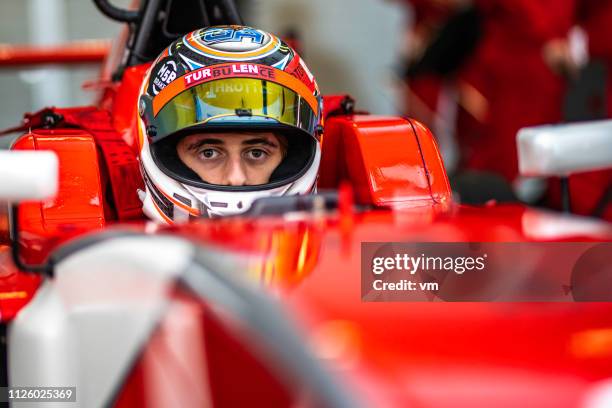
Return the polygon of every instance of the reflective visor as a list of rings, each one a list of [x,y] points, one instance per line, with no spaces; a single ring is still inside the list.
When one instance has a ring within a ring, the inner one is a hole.
[[[317,115],[307,100],[292,90],[280,84],[260,79],[242,78],[226,78],[198,84],[183,91],[168,101],[147,124],[155,125],[157,133],[154,139],[159,140],[166,136],[195,125],[209,123],[234,125],[248,123],[253,126],[281,124],[296,127],[314,135],[317,122]]]
[[[299,128],[314,136],[319,112],[319,101],[308,86],[299,79],[288,73],[269,66],[250,63],[228,63],[208,66],[185,74],[173,81],[163,89],[144,106],[143,117],[147,126],[154,126],[156,131],[154,142],[185,128],[203,124],[219,124],[244,126],[245,121],[251,126],[281,124]]]

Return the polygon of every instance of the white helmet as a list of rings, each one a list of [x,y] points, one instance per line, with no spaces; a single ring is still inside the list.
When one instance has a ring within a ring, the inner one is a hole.
[[[295,50],[272,34],[246,26],[214,26],[191,32],[173,43],[156,59],[142,83],[138,107],[139,117],[140,163],[147,191],[141,194],[144,213],[152,219],[169,223],[185,221],[192,217],[207,217],[237,214],[247,211],[255,199],[262,197],[312,193],[315,189],[321,153],[320,146],[322,99],[314,78]],[[266,184],[239,186],[216,185],[205,182],[179,159],[176,149],[177,144],[185,135],[208,132],[273,132],[283,134],[287,141],[286,154]]]

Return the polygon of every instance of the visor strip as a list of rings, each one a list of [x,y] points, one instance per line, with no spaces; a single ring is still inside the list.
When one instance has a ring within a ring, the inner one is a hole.
[[[209,66],[192,71],[178,78],[160,91],[160,93],[153,98],[153,113],[155,117],[163,107],[176,96],[186,90],[197,85],[213,81],[230,78],[252,78],[269,81],[285,87],[295,92],[307,102],[317,117],[319,107],[317,99],[303,82],[294,76],[283,71],[269,66],[257,64],[245,63],[227,63],[225,64],[218,64]]]

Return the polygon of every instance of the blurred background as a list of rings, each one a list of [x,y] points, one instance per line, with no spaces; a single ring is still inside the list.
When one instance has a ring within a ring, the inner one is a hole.
[[[111,39],[117,36],[121,29],[120,25],[109,20],[99,13],[91,1],[83,0],[0,0],[0,44],[20,45],[25,44],[48,46],[63,44],[69,41],[91,39]],[[93,64],[66,68],[58,67],[30,68],[8,66],[0,68],[0,129],[18,124],[24,113],[38,110],[46,106],[69,106],[91,104],[96,96],[94,92],[84,90],[82,85],[85,81],[94,80],[100,69],[99,64]],[[114,0],[117,5],[127,6],[132,0]]]
[[[283,35],[297,37],[305,58],[323,90],[326,94],[349,93],[357,99],[361,108],[377,113],[398,113],[394,77],[403,38],[400,34],[404,26],[404,10],[401,4],[376,0],[244,0],[237,2],[246,23]],[[24,44],[47,45],[61,44],[70,41],[96,39],[114,39],[123,27],[100,14],[91,0],[0,0],[0,44]],[[96,93],[82,88],[84,81],[95,80],[100,67],[93,65],[67,68],[23,69],[19,67],[0,67],[0,129],[15,125],[27,111],[37,110],[45,106],[69,106],[93,103]],[[126,8],[132,0],[112,0],[113,4]]]
[[[412,11],[412,19],[406,27],[403,54],[403,113],[423,121],[434,131],[441,146],[454,190],[464,192],[463,201],[484,201],[490,194],[502,201],[511,201],[517,198],[528,203],[559,207],[559,180],[528,179],[518,176],[516,133],[523,127],[544,124],[609,118],[612,113],[609,75],[612,50],[609,40],[612,30],[612,2],[608,0],[405,0],[404,5]],[[612,179],[610,171],[580,175],[569,183],[576,185],[572,195],[584,200],[580,205],[582,214],[602,216],[610,202]]]
[[[557,180],[526,179],[518,176],[515,137],[519,128],[533,125],[609,118],[612,114],[612,85],[608,79],[612,60],[612,0],[237,0],[245,23],[277,33],[300,51],[315,75],[324,94],[351,94],[357,101],[357,108],[377,114],[400,114],[418,119],[431,128],[438,139],[457,198],[467,203],[484,203],[492,197],[499,201],[521,200],[531,204],[560,207]],[[122,27],[102,16],[89,0],[0,0],[0,44],[58,45],[69,41],[115,38]],[[86,82],[94,80],[100,69],[99,63],[81,66],[32,68],[0,66],[0,129],[17,125],[24,113],[48,106],[86,105],[94,102],[96,92]],[[609,171],[582,175],[578,181],[570,180],[576,196],[590,196],[588,200],[578,203],[578,213],[602,217],[612,197],[612,176]],[[127,7],[132,0],[113,0],[114,5]]]

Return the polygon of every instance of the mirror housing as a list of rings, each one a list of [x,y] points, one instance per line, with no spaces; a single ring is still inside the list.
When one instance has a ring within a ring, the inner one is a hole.
[[[58,191],[59,165],[58,159],[55,153],[51,151],[13,151],[0,151],[0,200],[12,202],[29,201],[41,201],[55,197]]]
[[[537,126],[520,129],[517,135],[517,143],[519,167],[520,174],[524,176],[553,176],[566,177],[572,174],[589,171],[612,168],[612,120],[597,121],[571,124]]]

